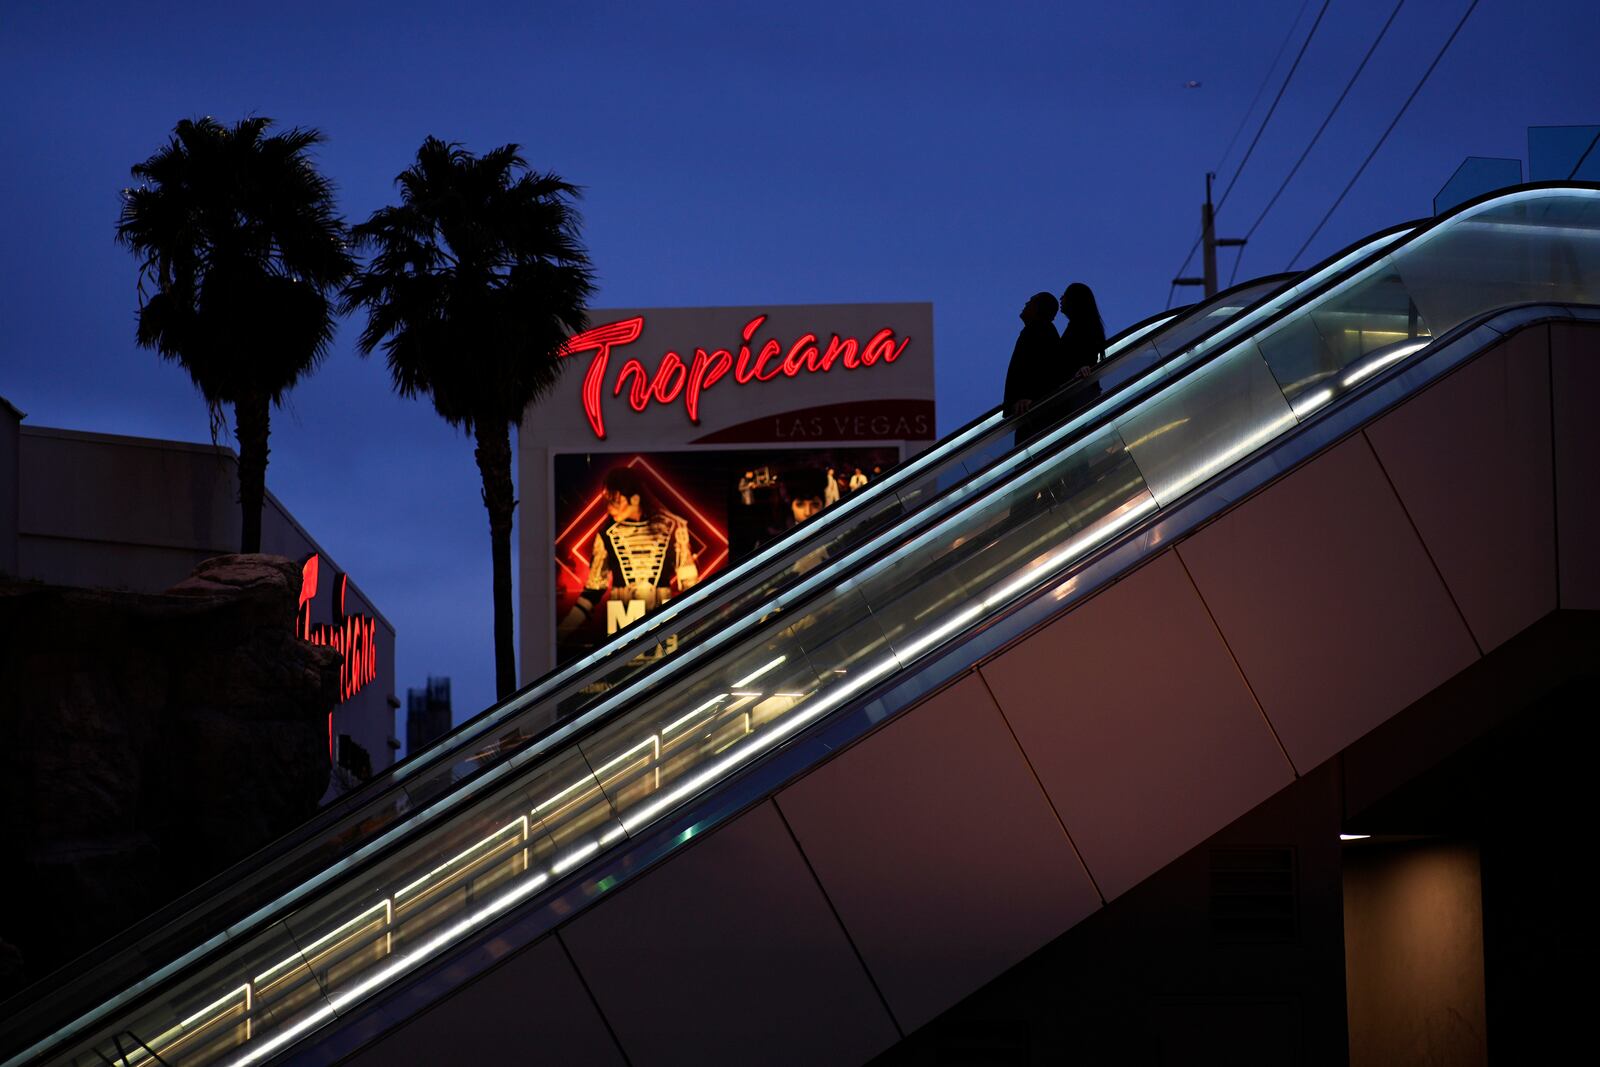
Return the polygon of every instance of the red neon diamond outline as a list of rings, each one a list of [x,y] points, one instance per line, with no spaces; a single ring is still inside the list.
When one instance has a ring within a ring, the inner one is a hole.
[[[556,559],[559,567],[569,575],[580,589],[585,586],[591,561],[584,551],[606,519],[604,508],[605,493],[602,488],[579,513],[556,537]],[[622,466],[643,468],[659,487],[699,522],[701,528],[710,535],[705,541],[708,552],[716,552],[707,563],[696,562],[700,582],[708,579],[729,557],[729,543],[726,532],[691,503],[667,478],[641,455],[634,455]],[[574,541],[567,542],[568,534],[581,524],[587,524]],[[590,523],[586,517],[598,507],[599,513]],[[564,556],[571,555],[575,566],[570,566]]]

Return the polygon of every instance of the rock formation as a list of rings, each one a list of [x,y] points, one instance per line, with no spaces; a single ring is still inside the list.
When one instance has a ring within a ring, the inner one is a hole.
[[[327,711],[336,703],[340,654],[296,639],[294,621],[300,582],[299,565],[278,556],[239,555],[209,559],[179,586],[159,595],[58,587],[0,579],[0,855],[5,857],[6,877],[0,880],[0,940],[14,946],[21,965],[0,969],[0,998],[70,961],[308,818],[316,810],[329,776]]]

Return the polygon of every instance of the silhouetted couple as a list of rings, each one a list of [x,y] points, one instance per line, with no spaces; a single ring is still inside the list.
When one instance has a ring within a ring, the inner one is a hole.
[[[1105,331],[1092,290],[1081,282],[1067,286],[1059,301],[1047,292],[1039,292],[1027,301],[1019,315],[1024,325],[1016,343],[1007,372],[1004,396],[1004,414],[1016,420],[1016,441],[1019,448],[1041,437],[1051,426],[1099,395],[1098,383],[1089,382],[1078,386],[1069,397],[1046,403],[1069,386],[1089,378],[1105,354]],[[1053,323],[1058,309],[1068,317],[1065,329],[1058,333]]]

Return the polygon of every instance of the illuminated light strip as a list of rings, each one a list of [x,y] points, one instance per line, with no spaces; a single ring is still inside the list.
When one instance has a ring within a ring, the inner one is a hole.
[[[1331,400],[1335,394],[1334,388],[1326,387],[1296,400],[1290,405],[1296,418],[1302,418]]]
[[[478,911],[441,932],[403,956],[397,957],[375,975],[345,991],[330,996],[328,1004],[281,1034],[233,1062],[233,1067],[248,1067],[270,1056],[338,1012],[349,1007],[372,990],[419,963],[449,942],[498,913],[506,910],[549,880],[548,875],[541,875],[526,885],[517,887]]]
[[[330,996],[327,1004],[285,1031],[252,1048],[243,1056],[233,1061],[234,1067],[245,1067],[262,1061],[353,1004],[372,990],[420,963],[450,942],[530,895],[550,880],[550,874],[541,874],[512,889],[403,955],[396,957],[365,981]]]
[[[663,736],[674,731],[683,724],[695,718],[705,711],[711,708],[731,694],[723,693],[699,706],[689,713],[665,727],[661,731]]]
[[[311,969],[309,957],[317,955],[322,948],[346,935],[353,930],[370,923],[375,913],[386,910],[387,898],[367,909],[336,929],[255,977],[252,984],[257,987],[269,985],[283,975],[301,966]]]
[[[334,1016],[335,1012],[333,1006],[325,1004],[283,1032],[265,1040],[260,1046],[253,1047],[243,1056],[231,1062],[236,1067],[247,1067],[260,1061],[271,1055]]]
[[[1146,489],[1144,496],[1135,503],[1125,504],[1103,520],[1104,525],[1097,524],[1082,532],[1057,551],[983,600],[981,605],[984,610],[992,609],[1039,580],[1042,572],[1050,571],[1105,542],[1145,515],[1158,508],[1158,502]]]
[[[560,875],[599,851],[601,845],[597,842],[592,842],[575,850],[551,865],[550,870],[551,875]]]
[[[734,687],[743,687],[781,665],[787,660],[786,655],[780,655],[759,669],[734,683]]]
[[[563,790],[533,809],[533,813],[536,817],[542,812],[553,806],[571,794],[583,788],[590,788],[603,790],[597,779],[592,776],[589,778],[583,779]]]
[[[651,735],[592,772],[590,778],[583,779],[561,791],[533,809],[533,814],[537,815],[555,805],[570,794],[586,786],[590,786],[604,791],[600,779],[605,772],[620,764],[629,762],[632,755],[641,749],[654,746],[657,759],[659,759],[660,745],[659,738],[655,735]]]
[[[326,1004],[285,1031],[264,1042],[233,1062],[234,1067],[248,1067],[267,1058],[354,1003],[373,989],[424,960],[446,944],[485,920],[508,908],[549,881],[549,875],[542,874],[525,885],[519,886],[405,954],[395,958],[385,967],[363,982],[329,997]]]
[[[1353,386],[1381,370],[1402,360],[1430,344],[1433,338],[1428,338],[1401,345],[1394,350],[1377,359],[1349,371],[1342,379],[1342,384],[1347,387]]]
[[[931,632],[906,645],[902,653],[907,660],[912,660],[921,652],[967,624],[984,612],[987,604],[973,604]]]
[[[726,770],[761,752],[805,724],[823,714],[898,665],[893,656],[887,657],[815,703],[815,707],[807,704],[762,732],[755,741],[741,747],[668,793],[619,819],[630,833],[648,823],[653,816],[693,793]]]
[[[396,900],[410,894],[419,887],[433,880],[435,876],[459,866],[464,866],[485,848],[501,840],[508,830],[521,827],[524,841],[528,835],[528,816],[523,816],[513,820],[443,863],[398,891],[393,895]]]
[[[199,1010],[146,1043],[141,1042],[145,1047],[133,1049],[123,1057],[129,1065],[160,1057],[156,1050],[166,1051],[223,1017],[218,1012],[218,1008],[231,1008],[238,1000],[239,994],[243,993],[244,1024],[246,1031],[246,1040],[250,1040],[251,1032],[252,990],[248,982]],[[202,1019],[207,1020],[203,1026],[190,1029]]]
[[[659,740],[656,735],[652,734],[597,769],[594,773],[597,780],[613,767],[633,761],[631,757],[641,750],[654,746],[657,756],[659,756]]]
[[[1130,453],[1160,436],[1172,430],[1187,424],[1191,421],[1191,417],[1182,417],[1151,430],[1133,441],[1126,443],[1124,447],[1125,451]]]
[[[1170,377],[1194,363],[1200,355],[1231,344],[1248,329],[1254,327],[1326,280],[1335,276],[1357,260],[1386,247],[1392,247],[1414,233],[1414,229],[1390,234],[1365,243],[1318,272],[1284,291],[1278,297],[1247,315],[1237,318],[1207,339],[1179,356],[1167,358],[1151,378],[1152,384]],[[1337,285],[1316,299],[1325,300],[1343,289],[1345,285]],[[1368,276],[1368,270],[1352,275],[1346,282]]]
[[[617,839],[626,835],[626,829],[619,825],[601,836],[598,843],[602,846],[609,844]]]
[[[534,816],[550,808],[569,795],[587,786],[599,789],[604,796],[604,788],[600,781],[600,776],[607,770],[619,764],[627,761],[629,756],[640,749],[654,745],[656,760],[660,759],[660,741],[658,735],[652,735],[592,773],[590,778],[581,780],[558,793],[533,809]]]
[[[1579,237],[1592,240],[1600,237],[1600,229],[1571,225],[1575,220],[1569,219],[1563,220],[1564,224],[1543,225],[1492,218],[1474,218],[1462,222],[1463,227],[1486,228],[1504,232],[1516,233],[1556,240],[1558,230],[1560,236]],[[1564,196],[1572,192],[1579,192],[1585,190],[1559,190],[1556,194]]]
[[[232,1003],[239,994],[243,992],[243,1005],[246,1012],[250,1011],[252,1007],[252,995],[250,983],[245,983],[222,998],[192,1015],[178,1024],[178,1029],[187,1029],[198,1020],[212,1013],[215,1009]]]
[[[1292,411],[1281,416],[1222,451],[1209,458],[1204,466],[1167,489],[1174,501],[1197,485],[1233,463],[1237,459],[1257,449],[1289,427],[1298,424]]]

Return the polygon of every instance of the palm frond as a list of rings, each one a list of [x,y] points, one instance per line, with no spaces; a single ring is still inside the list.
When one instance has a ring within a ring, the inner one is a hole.
[[[335,299],[354,269],[348,230],[335,206],[333,185],[319,172],[308,153],[324,141],[319,130],[297,127],[271,135],[272,119],[256,115],[226,126],[208,117],[178,121],[165,145],[131,170],[139,185],[124,192],[115,236],[139,261],[139,343],[183,364],[210,403],[236,400],[241,391],[263,392],[276,399],[325,358],[334,330]]]
[[[581,220],[574,205],[580,190],[555,174],[531,171],[515,143],[475,156],[459,144],[428,137],[411,165],[395,179],[400,203],[380,209],[351,229],[354,244],[370,256],[342,291],[341,307],[348,312],[364,307],[368,316],[357,345],[365,355],[383,349],[396,393],[409,397],[427,394],[442,418],[471,432],[481,425],[517,423],[527,405],[550,391],[564,368],[557,353],[570,332],[585,327],[587,303],[594,291],[594,274],[581,240]]]

